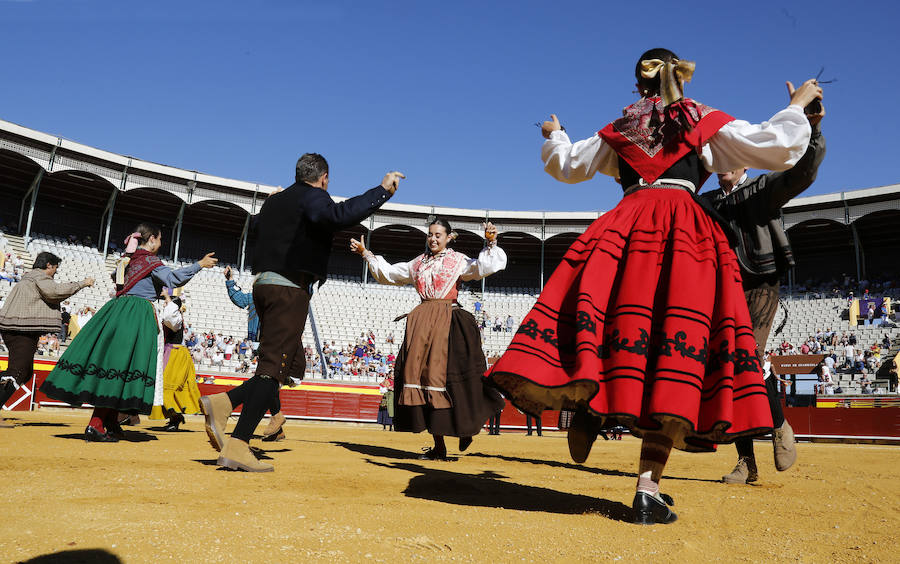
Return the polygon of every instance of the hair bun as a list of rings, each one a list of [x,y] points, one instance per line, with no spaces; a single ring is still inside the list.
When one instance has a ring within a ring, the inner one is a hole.
[[[453,241],[457,240],[458,236],[459,236],[457,232],[455,231],[451,231],[449,235],[449,238]]]

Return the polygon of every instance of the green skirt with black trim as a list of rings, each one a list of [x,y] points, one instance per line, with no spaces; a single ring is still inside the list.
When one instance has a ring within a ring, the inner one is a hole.
[[[121,412],[149,414],[153,403],[156,380],[157,348],[157,324],[153,305],[148,300],[134,296],[121,296],[106,303],[80,331],[41,386],[40,391],[52,398],[77,406],[86,403],[98,407],[112,408]]]

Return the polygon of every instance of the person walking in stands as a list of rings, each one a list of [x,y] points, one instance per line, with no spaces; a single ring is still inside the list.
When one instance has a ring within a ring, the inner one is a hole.
[[[201,395],[197,384],[194,364],[188,347],[184,346],[184,306],[180,297],[171,297],[168,288],[163,288],[162,294],[165,301],[160,317],[164,343],[163,368],[163,406],[153,406],[149,419],[159,419],[168,418],[164,431],[176,431],[185,420],[183,414],[200,414],[199,399]]]
[[[632,505],[634,523],[671,523],[678,517],[668,508],[673,498],[660,493],[659,483],[672,447],[688,451],[711,451],[717,444],[771,430],[772,422],[747,306],[743,297],[739,265],[722,228],[698,203],[694,193],[711,172],[725,172],[744,166],[777,170],[789,169],[802,155],[809,142],[810,126],[801,109],[822,93],[813,79],[798,87],[788,107],[756,126],[684,97],[682,84],[691,79],[695,65],[664,49],[653,49],[640,56],[634,70],[641,99],[622,110],[624,115],[589,138],[573,144],[554,115],[542,125],[544,170],[562,182],[573,183],[591,179],[598,171],[619,180],[626,194],[616,207],[598,218],[570,247],[489,376],[515,406],[538,417],[544,409],[577,409],[568,433],[570,455],[577,463],[585,461],[599,429],[621,423],[642,439],[637,485]]]
[[[295,184],[267,198],[254,222],[257,238],[252,269],[256,275],[253,288],[253,299],[260,322],[259,360],[254,376],[230,391],[201,398],[201,407],[206,416],[206,429],[212,446],[221,453],[216,464],[227,468],[258,472],[275,470],[272,465],[258,461],[248,448],[251,435],[272,403],[280,385],[287,383],[291,377],[302,379],[305,371],[305,355],[301,342],[314,282],[324,283],[327,277],[328,262],[335,232],[358,223],[373,213],[393,195],[403,174],[389,171],[379,185],[359,195],[336,204],[328,194],[329,170],[327,161],[318,153],[306,153],[297,161]],[[225,427],[231,411],[239,405],[243,406],[238,422],[230,438],[226,442]]]
[[[0,311],[0,333],[9,353],[7,370],[0,373],[0,408],[6,403],[19,387],[33,376],[33,360],[40,338],[44,333],[59,333],[62,321],[59,304],[85,287],[93,286],[94,280],[89,277],[79,282],[57,283],[53,280],[61,262],[60,257],[48,252],[42,252],[37,255],[31,271],[23,275],[21,280],[13,286]]]
[[[176,288],[183,286],[203,268],[210,268],[218,262],[211,252],[194,264],[172,271],[156,255],[162,243],[161,228],[149,223],[140,223],[125,240],[126,255],[131,258],[124,270],[124,278],[115,298],[106,303],[80,331],[41,386],[41,391],[50,397],[77,406],[87,402],[95,407],[84,435],[85,441],[102,442],[116,442],[122,435],[117,414],[150,414],[153,406],[162,406],[164,394],[163,361],[164,350],[163,335],[157,320],[161,307],[156,303],[163,287]]]
[[[820,103],[816,111],[806,113],[812,132],[808,146],[802,158],[790,170],[770,173],[748,179],[746,167],[718,174],[720,188],[702,195],[725,219],[736,237],[737,244],[735,250],[741,272],[745,300],[748,306],[758,353],[763,353],[778,307],[779,299],[780,277],[795,265],[792,249],[781,220],[781,210],[786,203],[803,192],[815,181],[818,169],[825,156],[825,140],[821,131],[820,123],[826,112]],[[778,471],[785,471],[793,465],[797,457],[793,430],[784,416],[778,389],[778,380],[767,370],[765,377],[768,398],[774,429],[772,436],[775,466]],[[732,472],[722,477],[724,483],[750,483],[759,479],[752,437],[746,436],[735,440],[739,460]],[[795,94],[793,86],[788,82],[788,96]],[[813,339],[812,344],[817,347],[819,343]]]
[[[394,427],[396,431],[418,433],[426,429],[433,437],[434,446],[421,455],[420,459],[447,460],[445,436],[459,437],[459,451],[466,450],[487,420],[503,406],[497,391],[487,385],[483,377],[486,366],[480,336],[474,317],[456,303],[460,281],[479,280],[506,268],[507,254],[496,245],[497,229],[489,222],[485,227],[486,245],[475,260],[447,247],[456,236],[447,220],[437,218],[430,221],[426,241],[427,251],[408,262],[393,264],[367,250],[362,241],[351,239],[350,248],[364,258],[372,275],[382,284],[414,285],[422,301],[406,317],[406,331],[395,365],[395,404]]]

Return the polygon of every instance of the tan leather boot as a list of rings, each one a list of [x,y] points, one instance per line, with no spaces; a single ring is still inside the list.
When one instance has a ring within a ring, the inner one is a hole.
[[[283,429],[283,425],[285,424],[286,420],[285,416],[280,412],[271,417],[267,426],[262,433],[262,440],[268,442],[284,440],[285,436]]]
[[[261,462],[254,456],[250,449],[248,444],[238,439],[231,437],[226,441],[217,461],[217,465],[232,469],[250,472],[267,472],[274,471],[274,467],[269,464]]]
[[[731,484],[745,484],[754,482],[758,480],[758,474],[756,464],[754,459],[749,457],[740,457],[737,464],[731,473],[723,476],[722,481]]]
[[[773,435],[774,458],[775,466],[778,471],[784,471],[790,468],[795,462],[797,458],[797,454],[794,435],[792,428],[786,420],[785,420],[780,428],[774,430]]]
[[[225,433],[226,422],[232,411],[232,403],[225,392],[208,396],[202,396],[200,399],[200,407],[202,412],[205,416],[205,424],[206,430],[211,446],[217,451],[221,451],[224,446],[226,438]]]

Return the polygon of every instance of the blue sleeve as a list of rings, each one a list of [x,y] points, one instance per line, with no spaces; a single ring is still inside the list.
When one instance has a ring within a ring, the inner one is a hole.
[[[252,293],[243,293],[238,289],[234,280],[226,280],[226,285],[229,297],[236,306],[240,308],[246,308],[252,304]]]
[[[164,265],[160,265],[152,271],[151,276],[163,286],[173,288],[180,287],[184,285],[203,268],[197,263],[193,264],[179,269],[173,270]]]

